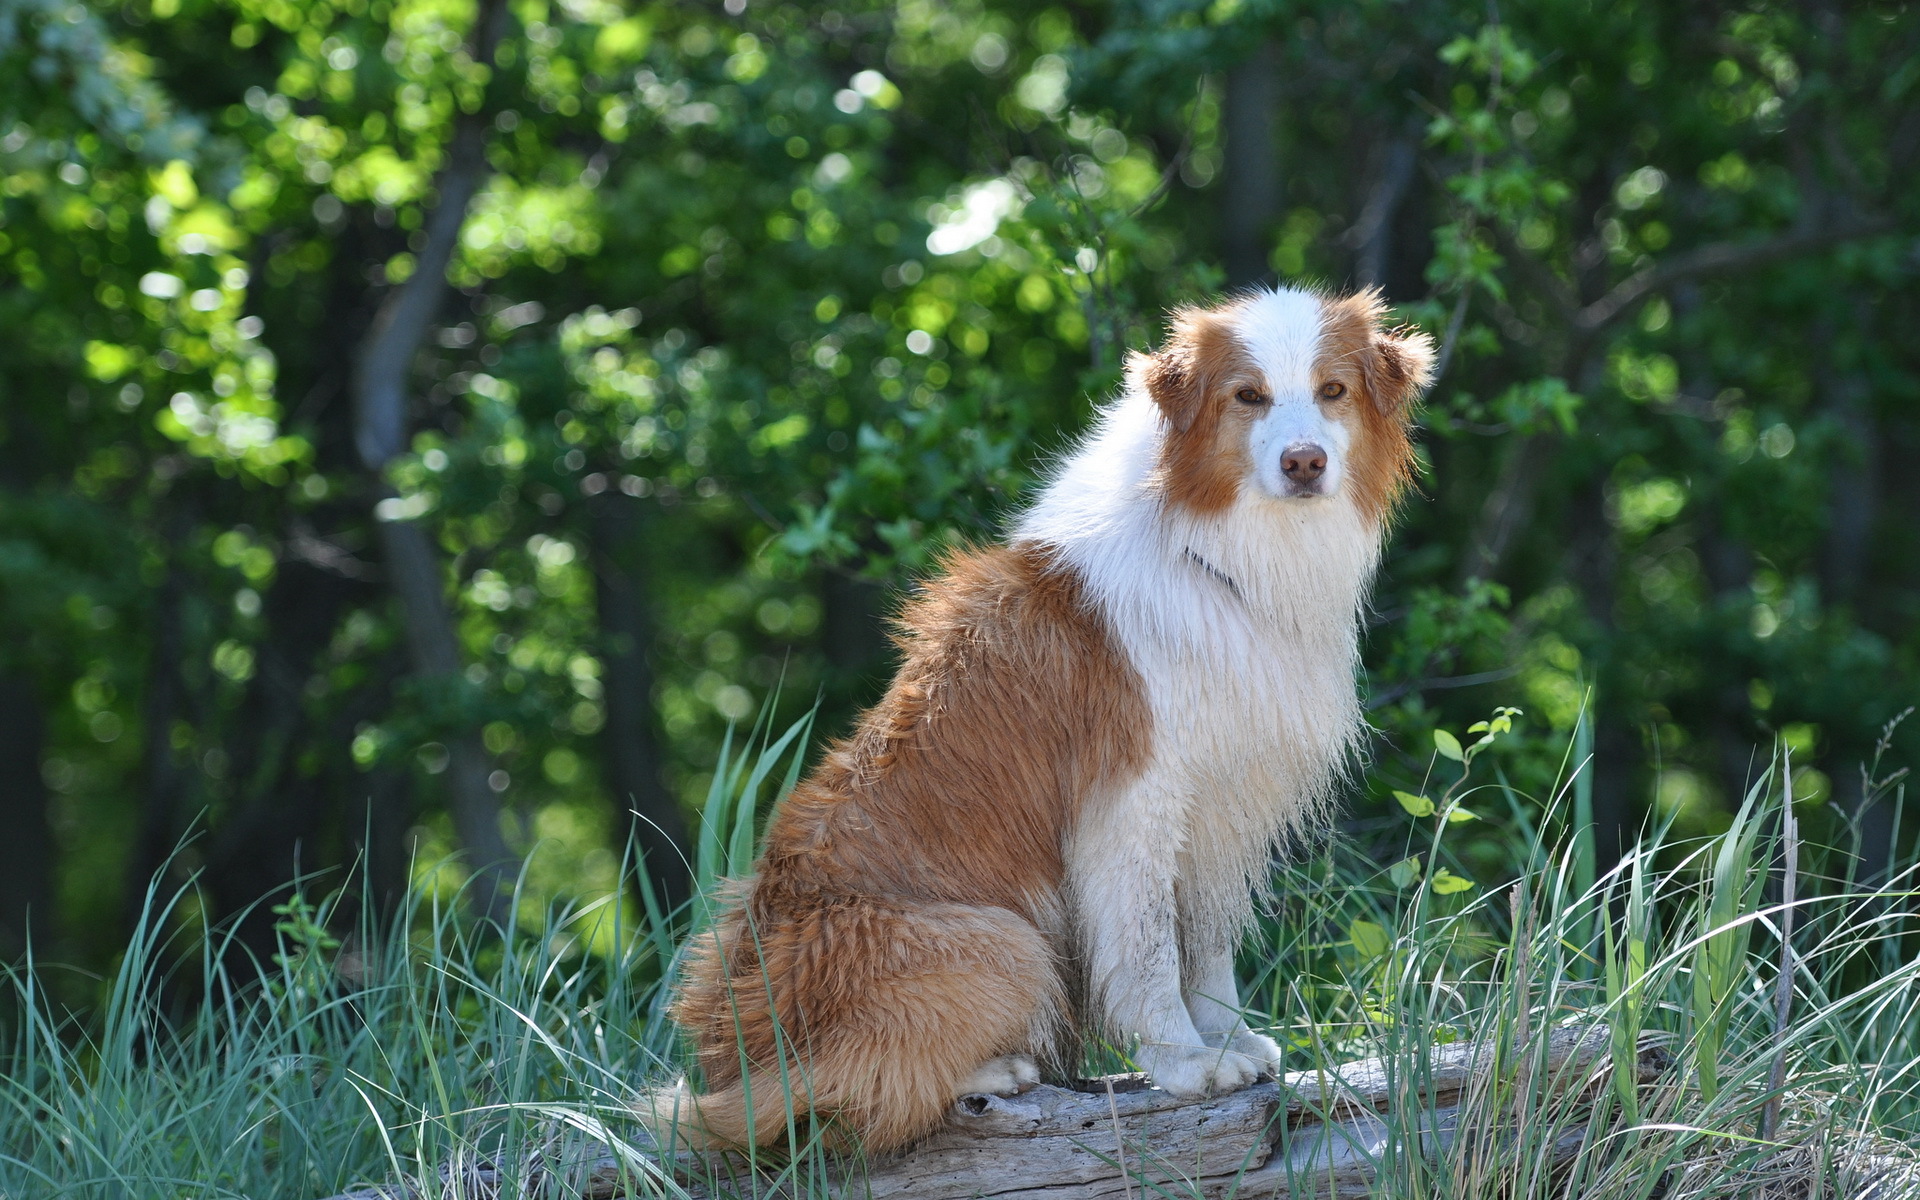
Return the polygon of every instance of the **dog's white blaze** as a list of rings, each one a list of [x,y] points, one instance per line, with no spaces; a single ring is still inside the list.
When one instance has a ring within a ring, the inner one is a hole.
[[[1327,805],[1337,776],[1359,747],[1363,723],[1356,687],[1359,618],[1383,533],[1344,489],[1324,498],[1281,498],[1278,489],[1244,487],[1228,511],[1198,517],[1168,507],[1154,477],[1166,429],[1144,388],[1130,383],[1021,519],[1013,540],[1043,544],[1076,570],[1145,687],[1154,724],[1148,768],[1109,796],[1089,798],[1068,846],[1067,899],[1089,974],[1090,995],[1112,1028],[1152,1042],[1198,1047],[1203,1032],[1218,1032],[1234,997],[1218,996],[1276,844],[1312,825]],[[1312,407],[1310,371],[1323,326],[1319,300],[1302,292],[1261,295],[1240,308],[1240,336],[1274,386],[1276,415],[1285,389]],[[1313,437],[1332,457],[1346,452],[1345,432],[1321,428]],[[1166,1071],[1191,1076],[1197,1062],[1167,1061]]]
[[[1258,293],[1231,311],[1227,320],[1268,383],[1272,403],[1254,423],[1248,441],[1257,485],[1269,496],[1284,497],[1291,492],[1281,466],[1284,453],[1296,445],[1319,445],[1327,454],[1327,464],[1319,487],[1329,497],[1339,490],[1352,437],[1350,427],[1326,412],[1317,394],[1322,381],[1313,376],[1323,324],[1319,296],[1294,290]]]

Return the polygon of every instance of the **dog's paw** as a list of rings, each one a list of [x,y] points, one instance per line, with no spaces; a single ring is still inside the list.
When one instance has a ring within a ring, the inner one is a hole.
[[[1006,1096],[1019,1094],[1037,1085],[1040,1080],[1039,1070],[1034,1059],[1027,1055],[1011,1054],[990,1059],[975,1070],[960,1086],[957,1095],[992,1094]]]
[[[1155,1085],[1177,1097],[1192,1098],[1228,1093],[1249,1086],[1258,1078],[1262,1068],[1255,1060],[1234,1050],[1196,1045],[1142,1045],[1136,1059]]]
[[[1280,1079],[1283,1062],[1283,1051],[1272,1038],[1242,1029],[1227,1042],[1227,1048],[1256,1062],[1265,1078]]]

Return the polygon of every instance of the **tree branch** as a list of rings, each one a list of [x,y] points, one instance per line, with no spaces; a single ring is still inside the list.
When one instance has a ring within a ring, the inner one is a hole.
[[[1581,306],[1575,290],[1539,258],[1519,245],[1504,227],[1493,225],[1492,232],[1500,253],[1523,283],[1551,305],[1561,319],[1571,323],[1577,321]]]
[[[1798,231],[1763,240],[1713,243],[1675,255],[1629,276],[1591,303],[1575,308],[1571,290],[1540,261],[1512,246],[1509,259],[1529,286],[1563,309],[1572,337],[1555,373],[1577,387],[1586,387],[1587,352],[1603,332],[1646,297],[1693,279],[1750,270],[1856,240],[1894,232],[1898,226],[1889,218],[1870,218],[1819,230]],[[1500,480],[1482,508],[1462,570],[1462,577],[1494,577],[1510,549],[1520,514],[1530,511],[1533,494],[1560,440],[1556,432],[1546,431],[1530,435],[1510,452]],[[1501,237],[1503,254],[1512,244]]]
[[[1364,704],[1364,711],[1371,711],[1396,701],[1410,694],[1417,694],[1429,691],[1469,687],[1510,678],[1519,673],[1518,665],[1493,670],[1458,676],[1430,678],[1403,682],[1369,695]]]
[[[445,276],[471,201],[486,179],[486,121],[473,113],[459,118],[446,167],[437,183],[438,201],[424,228],[426,239],[412,274],[385,299],[374,317],[355,367],[356,448],[367,470],[379,472],[406,447],[406,384],[410,368],[447,290]]]
[[[378,473],[405,447],[407,374],[446,291],[446,276],[470,202],[489,174],[484,152],[491,118],[484,102],[475,111],[457,116],[446,163],[436,184],[436,206],[424,224],[425,241],[412,274],[382,302],[365,337],[354,373],[357,451],[368,470]],[[490,71],[507,16],[505,0],[481,0],[467,48],[473,60]]]
[[[1876,218],[1815,230],[1796,232],[1760,241],[1722,242],[1702,246],[1636,272],[1575,314],[1573,324],[1578,332],[1590,336],[1601,331],[1643,299],[1683,281],[1753,269],[1855,240],[1893,233],[1898,226],[1889,218]]]

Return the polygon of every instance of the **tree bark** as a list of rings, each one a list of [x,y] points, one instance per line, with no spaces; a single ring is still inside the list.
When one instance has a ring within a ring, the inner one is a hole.
[[[686,820],[675,797],[664,783],[653,695],[654,678],[649,656],[653,643],[643,539],[642,501],[610,488],[589,502],[589,530],[599,628],[605,722],[601,734],[604,781],[615,808],[615,832],[641,861],[663,910],[671,911],[690,896]]]
[[[1388,138],[1380,147],[1374,167],[1374,178],[1364,207],[1346,238],[1355,251],[1354,278],[1359,286],[1385,288],[1393,241],[1394,222],[1412,182],[1417,161],[1417,143],[1411,136]]]
[[[890,646],[886,632],[885,591],[881,583],[834,570],[823,572],[821,592],[822,607],[821,646],[835,685],[843,693],[864,701],[872,690],[873,676],[884,668]]]
[[[1634,801],[1643,772],[1644,749],[1637,729],[1638,707],[1619,653],[1619,636],[1615,607],[1620,568],[1618,546],[1606,512],[1606,477],[1598,473],[1584,484],[1575,498],[1567,576],[1578,587],[1597,637],[1592,648],[1593,686],[1592,817],[1596,865],[1602,874],[1612,868],[1635,839],[1631,836],[1639,813]]]
[[[451,613],[447,606],[441,563],[425,529],[415,521],[379,521],[377,525],[390,582],[400,603],[415,680],[433,689],[457,692],[465,687],[461,653]],[[475,902],[479,910],[495,920],[506,916],[506,889],[511,887],[515,861],[501,827],[502,805],[491,785],[491,762],[477,727],[448,729],[443,735],[450,757],[446,777],[446,798],[456,834],[474,873]]]
[[[34,681],[19,673],[0,673],[0,958],[13,962],[29,944],[44,945],[50,912],[52,843],[42,765],[45,749],[45,716]]]
[[[1729,669],[1711,687],[1708,714],[1708,737],[1716,760],[1722,795],[1735,810],[1764,764],[1764,755],[1757,747],[1750,715],[1752,705],[1747,686],[1748,671]],[[1708,509],[1699,540],[1699,556],[1715,607],[1730,611],[1751,603],[1753,561],[1750,549],[1734,540],[1725,530],[1717,512]]]
[[[1377,1059],[1306,1071],[1214,1099],[1181,1102],[1134,1075],[1082,1082],[1071,1089],[1044,1085],[1018,1096],[962,1096],[942,1130],[892,1160],[833,1162],[801,1184],[755,1174],[742,1159],[727,1155],[618,1155],[583,1138],[560,1139],[516,1173],[489,1162],[449,1163],[433,1186],[391,1184],[349,1192],[332,1200],[395,1200],[418,1197],[581,1196],[609,1200],[658,1194],[661,1174],[671,1175],[690,1198],[829,1196],[878,1200],[1086,1200],[1163,1195],[1228,1200],[1233,1197],[1364,1197],[1377,1195],[1382,1166],[1409,1148],[1392,1139],[1381,1112],[1409,1108],[1434,1136],[1414,1153],[1460,1154],[1479,1144],[1488,1132],[1461,1121],[1488,1108],[1475,1094],[1491,1085],[1500,1057],[1486,1044],[1465,1043],[1435,1048],[1425,1061]],[[1607,1081],[1594,1067],[1607,1061],[1610,1043],[1607,1027],[1595,1024],[1554,1029],[1535,1060],[1540,1116],[1563,1121],[1551,1150],[1555,1165],[1567,1163],[1582,1150],[1588,1131],[1581,1108]],[[1666,1053],[1649,1045],[1638,1054],[1640,1080],[1650,1085],[1671,1067]]]
[[[1880,462],[1876,449],[1881,441],[1871,407],[1870,385],[1863,373],[1835,365],[1827,374],[1824,384],[1827,411],[1841,436],[1828,472],[1827,534],[1822,543],[1820,582],[1823,602],[1828,606],[1849,605],[1857,599],[1866,571],[1870,538],[1877,516]]]
[[[303,770],[303,749],[316,745],[342,746],[351,734],[315,720],[306,690],[345,616],[372,586],[298,557],[284,560],[263,599],[264,635],[257,648],[256,670],[228,737],[233,794],[227,815],[207,840],[203,878],[221,916],[242,913],[235,941],[263,962],[276,948],[271,902],[281,900],[298,874],[338,864],[340,839],[325,847],[321,843],[351,809],[353,783],[328,770],[332,763]]]
[[[378,505],[394,495],[385,478],[386,466],[408,446],[407,384],[413,364],[448,290],[445,277],[470,203],[489,175],[485,154],[489,117],[483,105],[481,111],[458,116],[446,164],[437,181],[437,203],[424,225],[425,239],[412,275],[383,301],[361,346],[353,377],[356,449],[373,485],[377,527],[388,575],[403,614],[407,643],[415,678],[428,687],[456,693],[463,686],[462,659],[439,554],[426,530],[414,520],[379,518]],[[504,888],[511,883],[513,858],[501,829],[501,801],[490,783],[490,761],[477,728],[451,729],[444,734],[450,757],[446,785],[455,831],[470,859],[478,908],[495,919],[505,916]],[[475,61],[491,65],[505,16],[504,0],[482,0],[469,44]]]
[[[356,824],[349,831],[349,844],[354,848],[361,878],[360,902],[384,920],[404,908],[414,850],[406,835],[413,817],[413,788],[405,770],[389,766],[377,766],[371,771],[340,783],[344,787],[354,787],[358,804],[349,803],[347,813]]]
[[[1222,197],[1222,252],[1229,285],[1240,286],[1261,281],[1271,273],[1267,259],[1269,231],[1282,203],[1282,185],[1275,122],[1280,100],[1280,49],[1274,41],[1265,41],[1247,58],[1227,70],[1222,118],[1226,137]]]
[[[188,700],[187,685],[180,668],[185,656],[184,617],[186,582],[178,561],[178,546],[193,518],[177,495],[162,528],[163,576],[153,597],[150,652],[141,726],[144,735],[139,830],[127,863],[123,886],[122,909],[124,926],[131,931],[142,916],[150,887],[176,848],[188,779],[177,760],[172,738],[174,724],[184,717]]]
[[[1822,375],[1823,407],[1840,435],[1826,472],[1828,488],[1826,535],[1821,544],[1819,580],[1823,608],[1849,610],[1857,604],[1866,575],[1881,486],[1880,434],[1872,407],[1872,386],[1863,369],[1840,352],[1841,335],[1829,313],[1819,323],[1819,343],[1825,347],[1826,369]],[[1854,823],[1862,853],[1856,869],[1862,882],[1876,884],[1887,880],[1894,868],[1889,850],[1895,838],[1894,806],[1886,800],[1870,802],[1863,776],[1865,760],[1871,756],[1872,732],[1842,727],[1833,730],[1834,740],[1825,748],[1820,764],[1833,783],[1834,798]],[[1863,303],[1854,305],[1851,315],[1855,330],[1872,330],[1873,315]],[[1847,615],[1829,614],[1829,620],[1849,620]]]

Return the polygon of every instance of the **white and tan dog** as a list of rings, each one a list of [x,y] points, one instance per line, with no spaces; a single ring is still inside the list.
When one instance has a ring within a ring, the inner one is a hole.
[[[1355,685],[1359,619],[1390,515],[1410,476],[1409,411],[1431,370],[1425,335],[1383,330],[1380,299],[1280,289],[1177,313],[1166,345],[1130,361],[1124,390],[1022,518],[1007,545],[953,555],[901,616],[902,665],[888,693],[776,811],[755,874],[693,955],[675,1010],[709,1089],[661,1096],[705,1145],[763,1143],[785,1131],[791,1104],[834,1144],[885,1152],[933,1130],[957,1095],[1025,1087],[1074,1048],[1081,1028],[1138,1041],[1137,1060],[1157,1085],[1183,1097],[1235,1089],[1279,1067],[1279,1047],[1242,1023],[1232,962],[1275,843],[1324,820],[1334,785],[1364,731]]]

